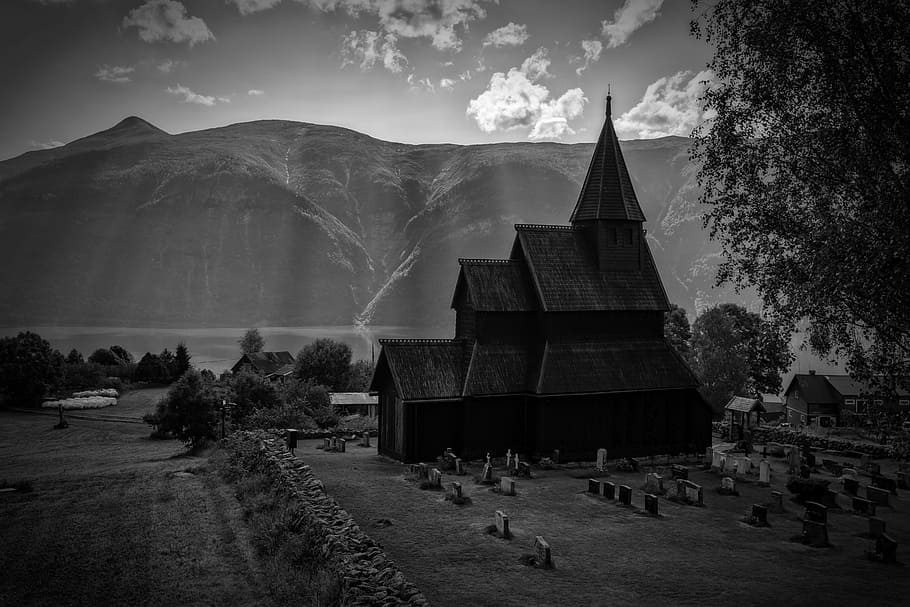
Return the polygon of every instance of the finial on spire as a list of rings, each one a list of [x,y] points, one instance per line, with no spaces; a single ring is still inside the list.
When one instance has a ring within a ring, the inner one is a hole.
[[[606,99],[606,115],[607,117],[611,117],[611,86],[609,82],[608,84],[608,91]]]

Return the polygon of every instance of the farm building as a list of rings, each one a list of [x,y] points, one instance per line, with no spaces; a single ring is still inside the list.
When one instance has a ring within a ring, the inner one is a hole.
[[[811,370],[806,374],[795,374],[785,390],[784,397],[786,402],[787,420],[793,427],[814,426],[827,427],[841,425],[845,423],[860,424],[877,413],[910,413],[910,394],[906,391],[898,388],[891,396],[878,393],[875,389],[853,379],[846,375],[820,375]]]
[[[606,448],[611,457],[704,451],[711,443],[711,409],[698,393],[696,377],[663,337],[663,320],[669,304],[642,229],[644,219],[610,119],[608,96],[607,115],[569,225],[517,225],[509,259],[462,259],[451,306],[456,312],[454,339],[384,339],[370,389],[379,394],[379,452],[406,462],[432,459],[450,447],[463,457],[477,458],[490,453],[548,454],[557,448],[565,459],[593,459],[597,448]]]
[[[364,392],[329,392],[329,397],[333,409],[343,415],[358,414],[374,418],[378,415],[378,397],[372,394]]]
[[[231,373],[236,373],[243,369],[251,370],[259,373],[273,381],[283,381],[293,373],[295,362],[293,355],[285,350],[277,352],[261,352],[245,354],[231,368]]]

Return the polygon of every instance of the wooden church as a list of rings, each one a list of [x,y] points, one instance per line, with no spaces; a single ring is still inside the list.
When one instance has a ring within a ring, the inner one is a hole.
[[[663,337],[663,319],[670,306],[644,235],[642,213],[611,121],[608,95],[607,116],[569,225],[515,225],[516,236],[508,259],[461,259],[452,305],[457,314],[454,339],[380,339],[381,349],[370,390],[379,393],[379,453],[407,462],[432,460],[450,447],[463,458],[480,458],[488,452],[499,455],[508,449],[530,456],[559,450],[564,459],[594,459],[597,448],[606,448],[610,457],[704,452],[711,443],[711,409],[697,391],[698,380]]]

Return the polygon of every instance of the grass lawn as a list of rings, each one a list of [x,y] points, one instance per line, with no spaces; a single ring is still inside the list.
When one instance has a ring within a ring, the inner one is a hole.
[[[0,605],[269,605],[268,593],[257,565],[233,490],[223,483],[206,454],[187,456],[178,442],[149,440],[149,427],[143,424],[99,421],[116,409],[119,417],[138,419],[155,404],[163,389],[128,392],[114,408],[79,413],[99,420],[69,418],[68,429],[52,430],[57,417],[0,411],[0,481],[30,483],[32,492],[0,493]]]
[[[631,510],[586,494],[588,470],[538,471],[536,479],[516,481],[517,496],[503,496],[473,482],[477,467],[461,478],[445,473],[443,483],[459,480],[473,503],[460,507],[444,500],[444,492],[422,490],[403,476],[405,467],[351,442],[347,453],[326,453],[315,448],[321,441],[303,441],[296,452],[365,531],[381,543],[409,580],[415,583],[434,605],[783,605],[906,604],[910,599],[910,570],[903,564],[885,565],[867,560],[863,553],[869,540],[860,536],[867,531],[867,520],[846,511],[829,511],[830,548],[813,548],[789,541],[801,532],[802,507],[789,500],[783,461],[771,459],[775,475],[772,489],[739,483],[740,497],[718,495],[720,476],[692,469],[690,479],[704,486],[705,508],[681,505],[660,498],[661,519],[644,516],[644,473],[613,473],[605,479],[634,488]],[[898,561],[910,561],[910,505],[904,491],[899,499],[892,497],[893,509],[879,508],[879,517],[886,521],[888,533],[899,542]],[[784,491],[786,514],[769,514],[770,528],[754,528],[740,521],[752,503],[769,503],[772,490]],[[551,546],[555,570],[532,569],[520,563],[522,555],[532,553],[535,535],[543,535]],[[514,539],[507,541],[485,533],[498,508],[508,513]],[[842,495],[838,504],[849,510],[850,501]]]

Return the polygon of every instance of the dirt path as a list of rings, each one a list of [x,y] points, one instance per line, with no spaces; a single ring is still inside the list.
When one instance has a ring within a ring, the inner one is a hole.
[[[209,466],[207,455],[187,456],[176,441],[152,441],[147,426],[71,419],[69,429],[53,431],[50,417],[0,412],[0,479],[10,482],[27,481],[33,488],[33,492],[0,493],[0,605],[270,605],[249,549],[239,507],[229,488]],[[138,410],[158,394],[134,393],[127,405]]]

